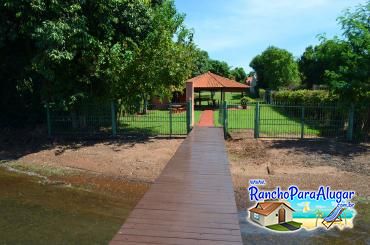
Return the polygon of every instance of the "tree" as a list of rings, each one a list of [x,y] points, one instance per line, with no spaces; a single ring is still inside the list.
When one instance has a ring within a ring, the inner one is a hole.
[[[237,67],[230,71],[231,74],[231,77],[235,80],[239,82],[244,82],[247,76],[247,75],[243,68],[241,67]]]
[[[194,59],[195,47],[192,41],[192,33],[183,26],[184,16],[177,13],[173,1],[167,1],[154,10],[152,23],[154,30],[140,45],[135,51],[132,62],[127,67],[122,69],[122,73],[120,73],[119,78],[116,82],[118,87],[113,86],[113,91],[120,91],[116,95],[124,105],[133,105],[140,98],[145,99],[150,95],[169,96],[173,88],[182,88],[183,82],[190,77],[194,66]],[[134,95],[136,96],[127,96],[127,94]]]
[[[338,19],[344,32],[345,39],[341,42],[348,47],[342,51],[344,58],[338,67],[326,71],[326,79],[330,82],[332,90],[336,93],[340,94],[343,100],[350,102],[359,103],[369,102],[370,80],[370,23],[369,19],[370,13],[370,1],[367,1],[367,3],[363,5],[359,5],[354,11],[347,10],[343,16]]]
[[[192,40],[193,34],[183,26],[184,16],[178,13],[172,0],[103,0],[89,1],[59,0],[18,1],[2,0],[0,7],[0,52],[2,59],[0,63],[0,78],[4,85],[0,91],[0,106],[3,116],[14,117],[10,112],[14,112],[23,118],[37,111],[37,117],[43,118],[42,101],[52,101],[64,107],[71,107],[78,102],[86,100],[103,100],[116,99],[128,104],[151,93],[167,93],[173,87],[178,86],[189,77],[193,67],[194,47]],[[23,119],[15,118],[17,122]]]
[[[210,60],[210,70],[211,72],[216,74],[227,78],[231,78],[230,66],[225,62],[224,61],[214,60]]]
[[[298,86],[301,81],[297,63],[294,59],[293,55],[284,49],[280,49],[275,47],[268,47],[262,54],[257,56],[251,61],[250,65],[256,72],[258,80],[259,86],[263,88],[267,88],[277,90],[281,88]]]
[[[318,85],[322,84],[326,85],[330,85],[326,79],[326,71],[331,70],[336,70],[340,65],[344,63],[347,58],[346,54],[348,50],[348,44],[336,38],[331,40],[328,40],[322,37],[321,39],[322,41],[319,45],[315,46],[309,46],[301,57],[298,62],[300,71],[302,75],[303,81],[307,88],[312,88],[314,84]]]
[[[194,55],[194,61],[195,65],[192,73],[192,77],[194,77],[205,73],[211,70],[210,58],[207,52],[203,50],[199,49],[196,49]]]

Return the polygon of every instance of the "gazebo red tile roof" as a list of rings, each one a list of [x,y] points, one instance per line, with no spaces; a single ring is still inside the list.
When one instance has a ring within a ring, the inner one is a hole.
[[[229,92],[234,92],[245,91],[245,90],[250,87],[246,85],[227,78],[214,74],[210,72],[207,72],[207,73],[200,75],[189,80],[187,81],[193,83],[194,89],[195,91],[206,90],[213,90]]]

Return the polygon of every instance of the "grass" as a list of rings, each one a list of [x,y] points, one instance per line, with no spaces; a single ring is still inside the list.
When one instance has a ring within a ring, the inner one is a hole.
[[[290,231],[289,229],[285,227],[280,225],[281,224],[274,224],[276,225],[265,226],[268,228],[272,230],[279,231]]]
[[[274,224],[276,225],[265,226],[268,228],[272,230],[279,231],[290,231],[289,229],[279,224]],[[300,228],[301,228],[302,223],[291,221],[286,223],[289,224],[299,229]]]
[[[267,136],[300,136],[301,132],[301,126],[300,117],[294,117],[285,115],[277,110],[273,107],[267,106],[260,106],[260,137]],[[243,129],[254,129],[255,119],[255,105],[250,105],[245,109],[232,109],[228,110],[228,122],[229,130],[233,131]],[[316,136],[320,135],[320,130],[311,127],[305,124],[304,129],[304,135]]]
[[[194,113],[194,124],[195,124],[199,123],[200,119],[200,114],[201,116],[202,111],[198,110],[195,110]]]
[[[155,110],[150,110],[145,114],[127,115],[118,119],[118,134],[129,135],[147,135],[152,136],[187,135],[186,110],[179,113],[172,113],[172,119],[168,110],[164,109],[157,109]],[[301,118],[302,108],[291,106],[278,106],[262,104],[260,107],[260,114],[259,127],[260,137],[275,137],[300,138],[302,129]],[[343,136],[344,120],[340,119],[332,109],[321,109],[317,111],[316,108],[306,108],[305,113],[311,117],[305,117],[304,132],[304,138],[329,137]],[[243,132],[253,130],[255,126],[255,104],[249,104],[247,109],[240,109],[240,101],[241,93],[226,93],[226,97],[229,101],[228,120],[228,130],[236,132]],[[112,133],[110,117],[96,118],[92,117],[87,119],[87,125],[86,129],[77,128],[73,131],[71,121],[61,121],[53,124],[53,132],[61,132],[69,134],[81,134],[85,133],[94,134],[98,133],[108,135]],[[219,111],[215,109],[214,116],[214,122],[215,126],[221,126],[218,121],[219,117]],[[194,123],[198,124],[201,113],[199,109],[194,112]],[[203,92],[202,97],[210,97],[210,92]],[[220,99],[221,94],[219,92],[215,94],[215,99]],[[208,102],[203,101],[203,104]],[[206,105],[201,106],[206,108]]]
[[[140,115],[131,115],[125,116],[120,118],[118,128],[120,133],[127,134],[136,134],[159,135],[171,135],[171,125],[172,127],[172,135],[187,135],[186,115],[186,111],[181,112],[172,114],[172,126],[171,123],[170,114],[168,110],[149,110],[146,114]],[[196,112],[195,115],[199,117]]]
[[[240,104],[240,100],[242,96],[241,97],[241,92],[225,92],[225,98],[228,103],[235,104]],[[211,98],[211,92],[207,91],[202,91],[201,94],[201,98]],[[221,100],[221,92],[215,92],[214,100],[215,98],[215,100],[220,102]],[[207,101],[202,101],[202,105],[207,105]],[[198,98],[198,92],[195,93],[195,98]]]

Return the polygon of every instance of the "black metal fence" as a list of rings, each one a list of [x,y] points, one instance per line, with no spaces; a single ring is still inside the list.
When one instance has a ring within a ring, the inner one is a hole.
[[[190,130],[190,117],[191,113],[189,104],[165,104],[151,105],[153,104],[142,105],[130,110],[125,110],[125,108],[118,108],[115,103],[100,103],[98,104],[83,104],[66,109],[49,105],[46,105],[47,112],[48,132],[50,137],[53,136],[168,136],[170,137],[187,135]]]
[[[264,138],[297,138],[301,139],[310,138],[340,138],[352,140],[353,136],[354,112],[355,108],[335,105],[297,105],[269,104],[256,102],[258,103],[250,103],[245,106],[235,104],[225,105],[219,113],[219,121],[223,126],[226,133],[233,133],[244,134],[245,137]]]

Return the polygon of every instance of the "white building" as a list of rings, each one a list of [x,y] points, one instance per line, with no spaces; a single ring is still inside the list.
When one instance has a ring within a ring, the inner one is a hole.
[[[263,226],[267,226],[277,224],[289,222],[293,220],[293,214],[294,210],[290,207],[288,203],[284,202],[266,201],[265,202],[261,202],[257,203],[256,207],[252,208],[249,210],[250,214],[250,219],[255,222]]]
[[[250,92],[251,94],[255,94],[257,93],[256,89],[257,83],[257,79],[256,75],[252,75],[254,76],[247,77],[246,82],[245,80],[246,85],[250,86]]]

